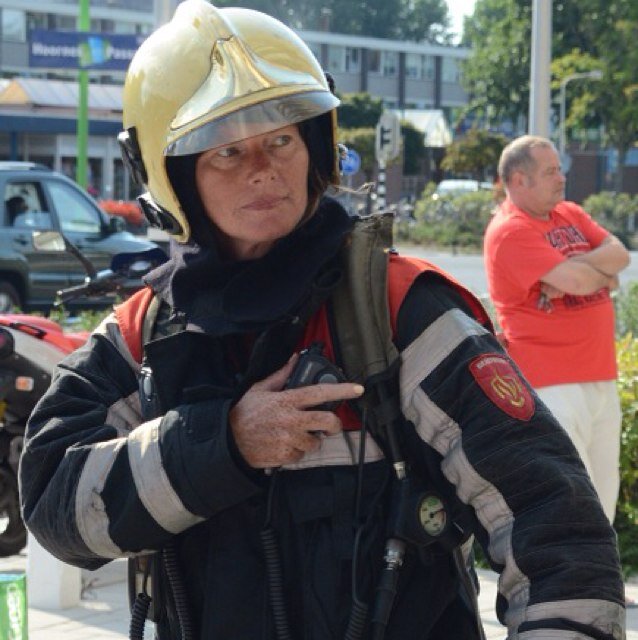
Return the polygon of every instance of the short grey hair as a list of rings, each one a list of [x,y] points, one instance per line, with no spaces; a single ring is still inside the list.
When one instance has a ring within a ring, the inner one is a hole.
[[[537,148],[549,148],[556,150],[554,144],[546,138],[538,136],[528,135],[524,135],[510,142],[502,151],[498,167],[498,174],[503,185],[507,185],[516,171],[520,171],[527,173],[534,169],[535,162],[531,154],[532,149]]]

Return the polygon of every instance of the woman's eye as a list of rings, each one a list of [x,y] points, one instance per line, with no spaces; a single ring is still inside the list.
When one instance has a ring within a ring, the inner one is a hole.
[[[220,157],[226,158],[231,157],[239,153],[239,149],[236,147],[232,146],[230,147],[226,147],[218,150],[216,155]]]
[[[292,136],[283,134],[285,135],[283,135],[277,136],[273,141],[273,146],[280,147],[288,145],[291,141],[292,140]]]

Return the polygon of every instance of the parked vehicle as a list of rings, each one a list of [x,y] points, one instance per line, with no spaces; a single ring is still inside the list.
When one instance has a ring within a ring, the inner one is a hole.
[[[467,193],[476,192],[480,190],[493,190],[493,184],[489,182],[484,182],[468,179],[444,179],[436,187],[432,197],[433,201],[445,196],[455,196]]]
[[[56,364],[65,356],[83,344],[88,336],[88,332],[65,332],[59,324],[47,318],[22,314],[0,314],[0,557],[5,557],[19,552],[26,544],[26,530],[20,514],[17,478],[18,461],[22,450],[26,422],[36,403],[48,387]],[[61,257],[68,254],[86,269],[87,275],[83,283],[59,291],[60,299],[66,302],[78,297],[95,296],[99,298],[111,293],[126,290],[127,283],[140,277],[165,259],[164,251],[156,247],[142,252],[123,254],[114,256],[111,269],[97,271],[81,252],[58,232],[36,232],[34,232],[34,251],[55,254]]]
[[[52,306],[57,290],[82,283],[86,273],[76,259],[67,252],[35,251],[32,234],[36,231],[57,231],[63,233],[91,262],[96,270],[107,269],[113,256],[125,252],[136,252],[154,248],[155,244],[125,231],[125,220],[107,215],[92,197],[69,178],[42,165],[28,162],[0,162],[0,313],[20,309],[24,311],[47,310]],[[104,297],[78,298],[71,303],[73,307],[105,307],[113,302],[113,295]]]

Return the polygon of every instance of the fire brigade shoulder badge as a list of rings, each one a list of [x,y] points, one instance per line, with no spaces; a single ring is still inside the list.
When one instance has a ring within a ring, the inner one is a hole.
[[[470,371],[487,397],[503,411],[516,419],[527,421],[532,417],[535,407],[533,397],[508,358],[498,353],[480,355],[470,363]]]

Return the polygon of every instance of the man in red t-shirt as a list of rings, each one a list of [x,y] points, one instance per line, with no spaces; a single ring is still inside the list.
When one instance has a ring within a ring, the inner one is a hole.
[[[617,274],[629,264],[629,254],[620,241],[599,225],[578,205],[564,200],[565,179],[555,147],[548,139],[524,135],[507,145],[500,158],[499,174],[507,196],[494,215],[485,234],[484,257],[490,294],[502,329],[507,350],[542,399],[570,435],[589,473],[607,516],[613,522],[619,483],[618,467],[621,414],[615,380],[617,376],[614,336],[614,312],[609,292],[618,286]]]

